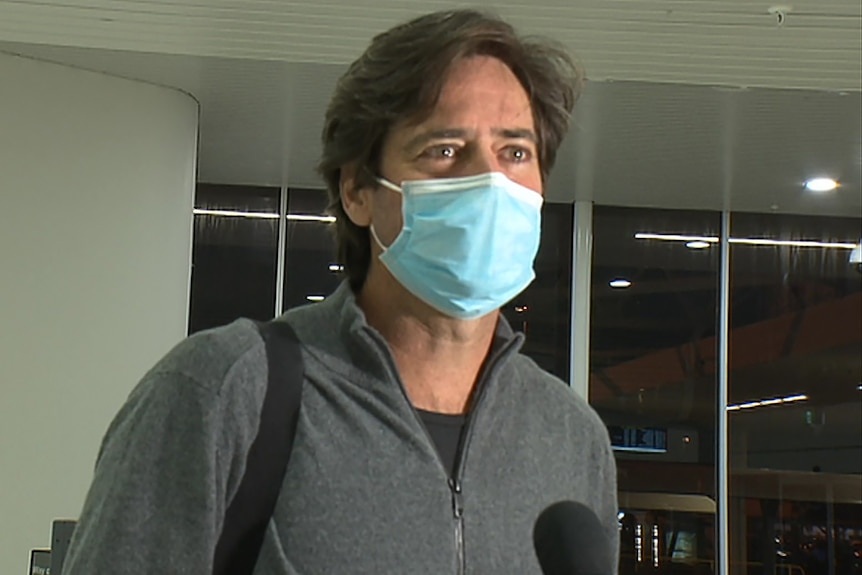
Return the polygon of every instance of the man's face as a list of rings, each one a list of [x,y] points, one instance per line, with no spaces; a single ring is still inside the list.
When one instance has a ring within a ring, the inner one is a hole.
[[[420,123],[400,122],[393,127],[383,144],[379,175],[398,185],[408,180],[470,176],[490,172],[501,172],[514,181],[542,194],[542,180],[538,154],[538,142],[528,95],[510,69],[498,59],[485,56],[476,56],[453,63],[433,112]],[[372,220],[380,240],[387,246],[392,243],[402,228],[401,195],[380,186],[374,193]]]

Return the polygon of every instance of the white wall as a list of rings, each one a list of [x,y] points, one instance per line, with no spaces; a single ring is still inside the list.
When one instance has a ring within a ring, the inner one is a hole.
[[[49,547],[52,518],[77,516],[89,483],[100,440],[114,413],[145,370],[185,334],[190,270],[191,230],[196,153],[198,105],[190,96],[173,90],[0,53],[0,574],[25,574],[31,547]]]

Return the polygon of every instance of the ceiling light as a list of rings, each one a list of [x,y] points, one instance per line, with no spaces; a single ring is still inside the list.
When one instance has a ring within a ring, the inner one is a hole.
[[[335,222],[336,220],[335,216],[316,215],[294,214],[287,214],[286,219],[293,221],[309,221],[329,223]]]
[[[782,398],[775,398],[773,399],[761,400],[760,402],[756,402],[758,405],[763,406],[779,404],[784,402]]]
[[[632,284],[632,282],[626,279],[622,278],[618,278],[613,280],[609,283],[610,287],[617,289],[624,289],[630,287]]]
[[[278,219],[279,217],[278,213],[260,212],[254,212],[230,210],[194,209],[194,215],[203,215],[227,217],[240,217],[262,219]]]
[[[777,240],[766,238],[729,238],[729,243],[750,245],[767,246],[803,247],[822,248],[828,248],[853,249],[856,244],[844,242],[827,242],[804,240]]]
[[[320,302],[324,300],[326,296],[320,295],[308,295],[307,294],[306,299],[311,302]]]
[[[692,249],[704,249],[710,247],[711,244],[708,242],[700,240],[690,241],[685,244],[686,247]]]
[[[709,236],[683,235],[679,234],[666,234],[644,233],[635,233],[635,239],[659,240],[666,241],[700,242],[716,243],[719,241],[719,237]]]
[[[278,219],[280,214],[268,212],[255,212],[235,210],[203,209],[197,208],[192,211],[196,215],[203,215],[227,217],[242,217],[256,219]],[[336,217],[327,215],[303,214],[287,214],[286,219],[292,221],[305,221],[331,223],[336,221]]]
[[[768,238],[736,238],[730,237],[727,242],[734,244],[765,246],[777,246],[823,248],[853,249],[858,244],[849,242],[827,242],[808,240],[779,240]],[[713,236],[697,236],[674,234],[636,233],[634,238],[639,239],[684,242],[689,247],[699,247],[701,242],[709,244],[718,243],[720,238]],[[696,246],[691,246],[687,244],[696,244]]]
[[[805,182],[805,186],[809,191],[818,192],[826,192],[834,190],[838,187],[838,182],[833,179],[820,177],[811,179]]]
[[[759,407],[774,405],[794,403],[809,400],[808,396],[803,394],[798,394],[790,396],[751,401],[739,404],[729,405],[727,407],[727,411],[734,411]]]
[[[337,264],[333,263],[335,264],[330,264],[328,269],[332,272],[340,272],[344,271],[344,266],[340,264]]]

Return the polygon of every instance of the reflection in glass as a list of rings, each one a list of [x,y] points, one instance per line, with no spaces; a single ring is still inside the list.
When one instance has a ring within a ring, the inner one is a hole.
[[[717,313],[720,257],[717,242],[696,240],[719,237],[720,217],[719,213],[625,208],[598,206],[594,207],[590,353],[590,401],[608,425],[617,457],[621,512],[621,575],[640,573],[672,573],[705,574],[714,572],[716,507],[715,476]]]
[[[264,320],[272,318],[275,310],[275,287],[277,256],[279,189],[266,187],[198,184],[196,191],[189,322],[189,333],[229,323],[240,317]]]
[[[535,263],[536,279],[522,294],[502,309],[514,329],[525,332],[526,340],[523,351],[540,365],[566,381],[569,373],[569,334],[571,265],[572,204],[546,204],[543,209],[542,226],[542,243]],[[313,189],[289,189],[288,194],[288,217],[285,250],[284,309],[322,300],[337,288],[343,277],[336,261],[336,250],[330,222],[291,219],[290,215],[320,215],[325,213],[327,202],[326,191]]]
[[[563,379],[569,379],[569,325],[571,289],[572,204],[545,204],[542,214],[542,243],[536,261],[536,279],[523,293],[502,309],[514,329],[525,332],[527,336],[523,351],[543,367]],[[336,249],[329,222],[291,218],[291,215],[320,215],[325,213],[327,202],[326,192],[322,190],[293,188],[288,191],[288,217],[285,247],[284,301],[283,310],[323,299],[337,288],[342,278],[340,267],[335,263]]]
[[[283,310],[322,300],[337,288],[343,277],[336,262],[336,245],[330,222],[318,220],[314,218],[325,214],[328,201],[326,191],[321,189],[306,189],[290,188],[288,192],[287,215],[287,230],[285,242],[285,265],[283,289]]]
[[[730,553],[732,573],[803,572],[807,574],[862,574],[862,390],[862,276],[849,260],[851,246],[859,241],[862,219],[776,215],[734,214],[731,223],[732,237],[801,242],[818,241],[825,246],[731,244],[731,318],[729,388]]]
[[[535,264],[536,278],[528,288],[503,308],[503,314],[515,330],[522,331],[526,338],[522,351],[542,367],[565,381],[569,379],[570,333],[570,318],[573,212],[573,204],[558,204],[545,202],[542,212],[542,238]]]

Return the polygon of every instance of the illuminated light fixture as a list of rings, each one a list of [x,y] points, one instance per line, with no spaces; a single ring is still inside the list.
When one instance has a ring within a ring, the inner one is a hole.
[[[771,405],[780,404],[784,402],[781,398],[777,398],[773,399],[763,400],[757,403],[755,406],[764,406]]]
[[[805,183],[805,188],[813,192],[827,192],[835,190],[839,186],[838,182],[830,178],[820,177],[807,180]]]
[[[632,282],[626,279],[622,278],[618,278],[613,280],[609,283],[610,287],[616,289],[624,289],[630,287],[632,284]]]
[[[196,215],[203,215],[227,217],[241,217],[257,219],[278,219],[279,217],[278,213],[260,212],[234,211],[235,210],[221,210],[199,209],[195,208],[193,213]]]
[[[711,243],[704,241],[690,241],[685,244],[686,248],[701,250],[699,249],[704,249],[710,247]]]
[[[669,241],[695,242],[718,243],[719,237],[709,236],[683,235],[677,234],[666,234],[644,233],[636,233],[634,237],[638,239]]]
[[[772,398],[761,400],[747,402],[739,404],[729,405],[727,407],[727,411],[735,411],[760,407],[775,405],[794,403],[809,400],[808,396],[803,394],[794,395],[780,398]]]
[[[227,217],[242,217],[256,219],[278,219],[280,214],[268,212],[255,212],[231,210],[223,210],[201,209],[197,208],[193,211],[195,215],[203,215]],[[299,214],[287,214],[286,219],[292,221],[309,221],[331,223],[336,221],[335,216]]]
[[[828,248],[847,249],[852,250],[858,244],[846,242],[828,242],[804,240],[778,240],[766,238],[729,238],[728,242],[734,244],[766,246],[805,247],[818,248]],[[635,239],[667,241],[686,242],[687,247],[694,247],[687,244],[691,243],[701,242],[709,244],[718,243],[720,238],[713,236],[694,236],[673,234],[635,233]]]
[[[328,269],[332,272],[340,272],[344,271],[344,266],[340,264],[330,264]]]
[[[523,313],[529,310],[529,307],[525,305],[523,306],[517,306],[516,304],[515,308],[514,308],[517,313]]]
[[[310,221],[317,222],[332,223],[336,221],[335,216],[315,215],[293,214],[287,214],[286,218],[291,221]]]
[[[842,242],[828,242],[801,240],[776,240],[765,238],[730,238],[728,243],[765,246],[781,246],[800,247],[827,248],[854,249],[855,244]]]
[[[308,295],[307,294],[306,299],[311,302],[320,302],[324,300],[326,296],[320,295]]]

